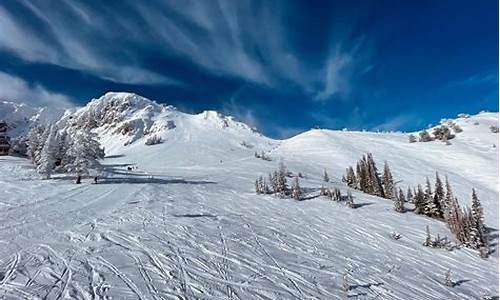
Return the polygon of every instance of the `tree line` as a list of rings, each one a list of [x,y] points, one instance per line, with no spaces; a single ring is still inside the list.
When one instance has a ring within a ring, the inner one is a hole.
[[[96,134],[91,132],[89,128],[84,127],[76,129],[72,127],[59,129],[57,125],[54,124],[50,125],[39,125],[32,128],[28,133],[24,141],[25,145],[24,149],[25,153],[20,153],[27,155],[31,160],[39,173],[43,175],[48,179],[55,173],[73,173],[77,175],[77,182],[81,175],[88,174],[90,169],[95,168],[99,166],[98,159],[104,158],[104,149],[100,147]]]
[[[405,202],[414,202],[414,213],[425,215],[432,218],[445,221],[453,235],[464,245],[469,248],[480,250],[481,256],[487,256],[489,251],[488,240],[484,223],[483,209],[476,192],[473,188],[472,190],[472,203],[471,207],[466,206],[462,207],[459,203],[457,198],[453,195],[451,184],[446,176],[444,183],[436,171],[434,190],[427,176],[424,189],[420,184],[414,189],[408,188],[406,196],[402,189],[398,189],[396,185],[388,163],[385,162],[383,174],[381,178],[372,155],[368,153],[359,160],[356,165],[356,172],[351,166],[346,169],[346,174],[342,177],[342,181],[350,187],[369,194],[393,200],[394,202],[394,210],[400,212],[405,212]]]

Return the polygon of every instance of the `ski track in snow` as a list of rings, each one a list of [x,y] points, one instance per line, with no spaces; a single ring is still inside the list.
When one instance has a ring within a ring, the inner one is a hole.
[[[366,133],[367,138],[348,145],[344,137],[355,133],[332,134],[313,132],[301,139],[332,138],[335,146],[303,143],[297,138],[287,140],[279,147],[267,141],[252,141],[260,148],[271,151],[274,160],[269,162],[253,158],[253,148],[219,153],[226,144],[197,149],[184,142],[196,143],[208,134],[202,126],[198,131],[181,131],[168,151],[193,152],[191,156],[167,156],[162,166],[156,163],[157,152],[138,151],[132,147],[125,155],[102,161],[110,169],[108,182],[76,185],[67,179],[39,180],[27,161],[19,158],[1,158],[0,163],[0,183],[7,197],[0,200],[0,298],[13,299],[343,299],[347,296],[354,299],[478,299],[482,292],[498,296],[498,245],[489,260],[481,259],[475,251],[463,248],[451,251],[422,247],[426,224],[433,234],[451,237],[444,223],[410,213],[398,214],[393,211],[391,201],[352,191],[359,208],[353,210],[318,195],[323,170],[332,160],[344,168],[360,157],[360,149],[374,149],[376,159],[386,154],[390,162],[402,160],[401,166],[394,167],[395,175],[403,174],[408,182],[423,182],[424,174],[431,176],[436,169],[454,164],[456,159],[467,160],[466,153],[473,153],[483,167],[492,156],[491,149],[485,148],[482,141],[471,138],[466,141],[453,159],[444,158],[431,167],[415,162],[404,162],[409,150],[396,150],[404,142],[390,136],[384,147],[375,134]],[[310,189],[307,200],[299,202],[289,199],[254,195],[253,184],[254,178],[275,169],[280,155],[293,172],[302,171],[306,176],[301,185]],[[467,181],[461,179],[470,164],[466,162],[455,170],[446,169],[457,194],[462,197],[474,182],[486,208],[486,222],[491,228],[497,223],[498,183],[491,182],[494,170],[485,170],[484,174]],[[329,170],[332,181],[329,185],[340,187],[344,195],[348,189],[340,182],[341,167],[334,173]],[[350,290],[346,296],[341,292],[342,276],[348,270]],[[446,269],[451,269],[455,288],[442,285]],[[137,163],[141,168],[129,173],[118,166]],[[436,155],[444,145],[428,144],[429,155]],[[396,241],[390,236],[394,230],[403,237]],[[241,137],[237,136],[231,149],[236,149]],[[404,167],[420,173],[410,176]],[[207,153],[197,162],[194,157]]]

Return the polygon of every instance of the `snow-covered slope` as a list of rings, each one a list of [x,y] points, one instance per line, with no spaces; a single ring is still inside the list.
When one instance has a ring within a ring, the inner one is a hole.
[[[109,93],[71,114],[66,114],[60,122],[60,126],[89,126],[98,132],[108,157],[102,161],[104,168],[101,183],[76,185],[64,177],[52,180],[40,180],[26,160],[15,158],[0,158],[0,183],[4,192],[0,204],[0,295],[8,299],[196,299],[342,299],[342,275],[348,271],[349,297],[360,299],[477,299],[483,294],[498,296],[498,147],[498,134],[491,133],[488,126],[498,123],[498,113],[484,113],[456,121],[464,128],[448,146],[439,141],[409,144],[406,134],[312,130],[286,140],[273,140],[230,118],[211,111],[191,115],[132,94]],[[485,208],[486,223],[493,231],[495,252],[486,260],[479,257],[476,251],[463,248],[451,252],[422,246],[427,224],[433,234],[452,237],[444,223],[408,212],[401,214],[393,211],[391,201],[353,191],[357,209],[351,209],[318,196],[323,170],[327,170],[333,180],[329,185],[347,191],[340,179],[346,167],[353,164],[365,152],[372,152],[380,169],[385,159],[390,163],[395,177],[403,187],[424,182],[426,176],[433,176],[435,171],[448,176],[457,196],[464,202],[468,202],[471,187],[475,187]],[[281,159],[293,173],[301,172],[306,177],[300,182],[307,194],[303,201],[255,195],[253,183],[256,177],[276,169]],[[144,142],[152,135],[160,135],[163,143],[147,146]],[[444,274],[450,268],[455,287],[443,285]],[[253,157],[255,152],[265,151],[273,160],[267,161]],[[391,232],[400,232],[402,239],[391,238]]]
[[[61,109],[36,108],[23,104],[5,101],[0,101],[0,120],[6,121],[9,127],[9,135],[12,137],[16,137],[20,135],[25,135],[34,124],[43,124],[55,122],[61,118],[65,111]]]

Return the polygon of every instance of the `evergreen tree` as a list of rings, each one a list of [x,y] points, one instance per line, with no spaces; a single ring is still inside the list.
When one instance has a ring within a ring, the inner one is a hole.
[[[408,137],[409,144],[410,143],[415,143],[417,140],[416,136],[414,134],[410,134]]]
[[[442,211],[443,209],[443,216],[447,222],[449,218],[450,218],[452,213],[452,204],[454,199],[452,189],[447,176],[446,175],[445,180],[446,193],[444,197]]]
[[[89,174],[89,169],[97,167],[99,164],[97,160],[104,157],[103,151],[100,147],[95,134],[91,132],[88,128],[82,128],[73,134],[73,140],[68,150],[68,154],[72,157],[74,157],[74,161],[67,165],[68,171],[76,173],[77,177],[79,177],[84,174]]]
[[[398,194],[395,190],[393,193],[397,195],[394,199],[394,210],[401,213],[405,211],[404,204],[405,200],[404,197],[405,197],[403,192],[400,188],[399,191],[399,195],[396,194]]]
[[[352,167],[348,167],[346,171],[345,182],[348,186],[352,188],[356,188],[356,177],[354,171]]]
[[[347,207],[351,208],[355,208],[353,197],[351,192],[350,189],[348,189],[347,194],[346,203]]]
[[[429,227],[427,224],[426,229],[426,238],[423,244],[425,246],[430,247],[432,244],[431,234],[430,233]]]
[[[439,211],[435,204],[431,186],[428,176],[426,179],[426,186],[424,191],[424,195],[425,209],[424,211],[426,215],[433,217],[437,215],[439,215]]]
[[[394,182],[390,169],[389,165],[386,160],[384,167],[383,181],[384,185],[384,194],[387,199],[392,199],[393,201],[395,197],[394,192],[395,189]]]
[[[472,207],[470,213],[470,243],[471,247],[475,249],[479,249],[484,246],[485,242],[484,226],[483,219],[483,210],[480,202],[474,189],[472,189]]]
[[[38,164],[37,170],[40,174],[44,174],[46,177],[46,179],[49,179],[55,167],[56,154],[57,150],[57,142],[56,137],[57,131],[57,127],[54,125],[50,126],[49,133],[46,140],[43,145],[40,154],[40,158]]]
[[[454,285],[451,279],[451,270],[449,269],[445,272],[444,279],[444,285],[449,287],[453,287]]]
[[[441,218],[444,216],[443,211],[444,202],[445,198],[445,194],[442,182],[439,176],[438,172],[436,172],[436,178],[434,194],[434,199],[433,197],[434,203],[435,208],[436,207],[437,211],[434,217]]]
[[[329,181],[330,180],[327,172],[325,168],[323,176],[323,181],[328,183]]]
[[[301,188],[299,184],[299,178],[297,177],[295,177],[294,186],[293,184],[292,193],[292,197],[296,200],[300,200],[302,196],[302,192]]]
[[[418,214],[425,214],[426,210],[426,204],[425,200],[424,193],[420,184],[417,187],[417,191],[414,198],[415,209],[415,213]]]
[[[367,153],[367,162],[369,177],[369,184],[372,196],[373,195],[375,195],[380,197],[384,197],[384,193],[382,185],[376,166],[375,162],[371,153]]]
[[[412,191],[410,187],[408,187],[407,192],[406,201],[409,202],[414,202],[414,199]]]
[[[326,188],[322,185],[320,191],[320,196],[327,196],[328,194],[328,192]]]

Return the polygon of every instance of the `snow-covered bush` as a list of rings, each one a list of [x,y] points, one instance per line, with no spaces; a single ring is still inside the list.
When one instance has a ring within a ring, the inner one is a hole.
[[[433,140],[431,136],[430,135],[427,130],[423,130],[419,132],[419,142],[428,142]]]
[[[445,142],[453,138],[454,138],[454,136],[451,132],[449,128],[449,127],[442,125],[443,126],[435,127],[433,130],[433,134],[436,140],[437,139]]]
[[[414,134],[410,134],[409,133],[408,138],[409,143],[413,143],[417,142],[417,139],[415,135]]]
[[[156,135],[151,135],[153,136],[148,137],[145,142],[145,145],[149,145],[148,146],[162,143],[162,140],[160,136]]]
[[[499,132],[499,128],[500,127],[496,126],[493,125],[489,127],[490,131],[493,133],[497,133]]]

